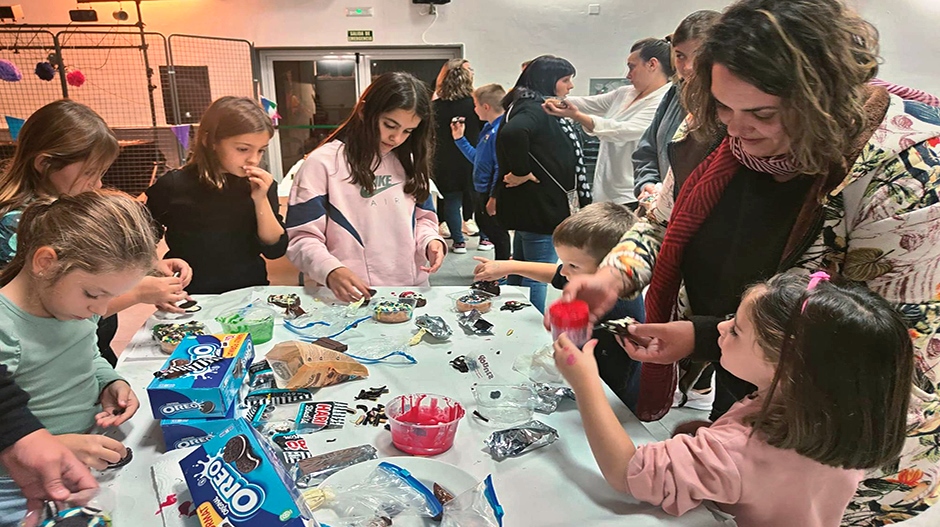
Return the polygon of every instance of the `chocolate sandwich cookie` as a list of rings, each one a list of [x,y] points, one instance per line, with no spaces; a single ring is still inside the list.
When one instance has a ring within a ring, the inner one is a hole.
[[[196,300],[187,300],[177,304],[177,307],[181,309],[187,313],[193,313],[197,312],[201,310],[201,306],[197,304]]]
[[[227,463],[233,463],[244,455],[248,442],[247,438],[243,435],[238,435],[228,440],[223,448],[222,455],[223,460]]]
[[[261,463],[259,456],[253,451],[247,437],[242,433],[228,440],[223,449],[222,456],[223,460],[227,463],[233,464],[237,470],[243,474],[249,473],[259,467]]]
[[[106,469],[113,469],[120,468],[128,464],[133,458],[133,452],[130,447],[126,447],[126,453],[124,457],[118,461],[107,466]]]
[[[215,408],[215,404],[211,401],[204,401],[200,406],[200,412],[206,414],[213,412]]]

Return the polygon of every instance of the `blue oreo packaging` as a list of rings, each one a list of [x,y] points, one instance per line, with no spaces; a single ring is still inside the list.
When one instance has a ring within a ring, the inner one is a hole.
[[[235,417],[237,400],[231,404],[224,417],[218,418],[196,419],[166,419],[159,421],[165,442],[166,451],[189,447],[197,446],[206,442],[228,426]]]
[[[245,419],[235,419],[217,435],[198,447],[180,463],[202,527],[315,527],[319,526],[294,485],[280,464],[271,448]]]
[[[160,370],[154,373],[154,378],[147,390],[154,419],[200,419],[224,417],[237,399],[246,374],[254,356],[254,349],[249,333],[239,334],[191,335],[183,339]]]

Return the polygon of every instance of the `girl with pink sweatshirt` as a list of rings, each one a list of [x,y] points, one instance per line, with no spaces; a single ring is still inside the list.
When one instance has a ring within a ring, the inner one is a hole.
[[[669,514],[680,515],[709,499],[741,526],[778,526],[827,527],[840,525],[845,510],[868,469],[896,463],[904,440],[913,369],[912,345],[903,318],[886,300],[859,285],[836,284],[822,271],[809,277],[792,273],[781,274],[746,291],[735,316],[719,325],[722,367],[759,387],[756,394],[734,405],[722,418],[690,435],[681,434],[662,442],[636,446],[612,412],[597,372],[592,340],[580,351],[563,334],[555,344],[555,362],[576,393],[587,438],[604,477],[614,489],[662,507]],[[629,327],[631,341],[621,341],[628,353],[652,356],[666,344],[658,339],[644,340],[643,325]]]
[[[440,269],[446,250],[430,196],[430,147],[433,143],[429,90],[424,83],[406,72],[382,74],[365,90],[348,119],[315,150],[309,154],[295,178],[290,197],[286,225],[289,239],[287,253],[289,260],[309,278],[328,287],[339,300],[351,302],[369,296],[369,286],[427,286],[429,275]]]

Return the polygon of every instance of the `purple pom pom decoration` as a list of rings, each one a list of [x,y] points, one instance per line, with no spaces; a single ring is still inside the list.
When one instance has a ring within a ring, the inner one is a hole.
[[[35,74],[42,80],[46,81],[50,81],[54,79],[55,75],[55,68],[48,62],[38,62],[35,69]]]
[[[11,82],[16,82],[22,80],[22,74],[15,64],[5,59],[0,59],[0,80]]]

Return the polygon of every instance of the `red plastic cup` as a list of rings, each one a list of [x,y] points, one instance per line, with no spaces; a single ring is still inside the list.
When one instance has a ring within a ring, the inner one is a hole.
[[[566,334],[573,344],[579,348],[583,347],[591,337],[592,331],[589,316],[589,305],[583,300],[576,299],[570,302],[557,301],[550,306],[549,313],[553,340],[557,340],[562,333]]]
[[[423,456],[437,455],[450,449],[453,445],[459,420],[464,417],[465,411],[461,404],[447,397],[430,394],[412,394],[395,397],[384,409],[389,420],[393,444],[400,450],[409,454]]]

